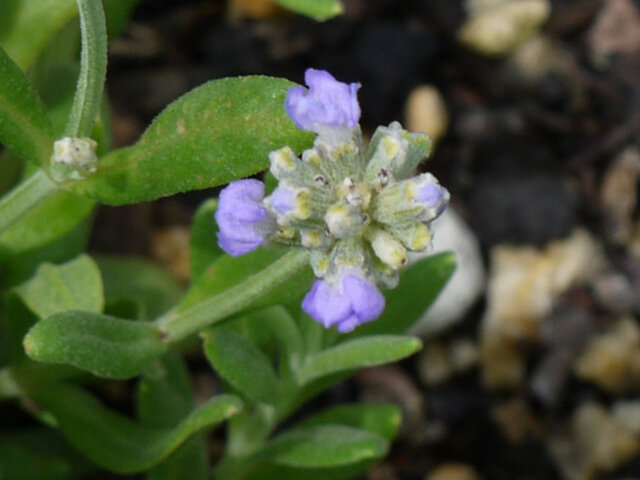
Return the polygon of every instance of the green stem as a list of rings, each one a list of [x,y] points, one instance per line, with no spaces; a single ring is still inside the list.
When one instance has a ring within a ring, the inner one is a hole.
[[[204,328],[233,314],[249,306],[275,286],[285,281],[308,265],[308,252],[304,250],[297,250],[288,253],[263,270],[258,277],[254,276],[199,303],[181,312],[171,311],[156,320],[167,342],[172,343],[196,333]]]
[[[50,179],[44,171],[39,170],[17,186],[6,195],[0,199],[0,234],[8,228],[20,218],[38,204],[54,194],[58,191],[56,184]]]
[[[107,40],[105,16],[101,0],[77,0],[80,22],[82,43],[80,72],[78,80],[73,103],[65,130],[65,136],[72,137],[86,137],[90,135],[99,109],[106,75],[107,55]]]

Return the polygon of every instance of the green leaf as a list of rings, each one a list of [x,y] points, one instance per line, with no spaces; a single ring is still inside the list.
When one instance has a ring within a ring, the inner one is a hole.
[[[169,353],[164,356],[151,368],[147,369],[138,389],[138,406],[139,418],[142,424],[151,427],[175,427],[195,406],[188,370],[178,355]],[[207,467],[206,440],[203,435],[194,435],[164,460],[147,472],[147,480],[207,480]]]
[[[39,267],[34,277],[27,282],[15,288],[15,292],[28,307],[37,315],[42,318],[67,310],[86,310],[92,312],[101,312],[104,306],[104,302],[101,276],[97,266],[93,260],[87,255],[82,255],[77,258],[63,265],[44,264]]]
[[[60,263],[71,260],[86,250],[91,224],[91,218],[87,217],[74,226],[71,230],[47,244],[24,251],[16,251],[10,257],[6,257],[0,260],[2,275],[0,275],[0,287],[7,288],[18,284],[27,280],[33,276],[38,266],[43,262]]]
[[[242,402],[236,397],[229,395],[219,395],[192,411],[173,427],[166,428],[144,426],[105,407],[92,396],[77,387],[61,384],[48,387],[41,385],[29,392],[42,409],[52,414],[60,429],[71,444],[100,466],[118,473],[129,473],[147,470],[165,458],[193,434],[216,425],[238,412],[242,407]]]
[[[378,435],[390,441],[396,434],[401,422],[401,411],[397,406],[390,404],[349,404],[330,408],[326,410],[306,418],[295,427],[298,428],[303,428],[326,424],[336,424],[361,429]]]
[[[456,267],[455,256],[450,251],[425,258],[409,266],[401,272],[399,284],[395,289],[386,291],[386,307],[381,316],[373,322],[362,325],[351,333],[341,336],[341,341],[348,341],[354,338],[363,337],[380,334],[400,334],[404,333],[421,318],[446,284]]]
[[[270,456],[272,462],[284,466],[309,468],[332,467],[346,465],[370,459],[379,458],[387,452],[387,442],[378,435],[350,427],[338,425],[318,425],[313,427],[293,430],[280,435],[270,442],[266,448],[264,454]]]
[[[99,255],[94,258],[102,274],[105,292],[105,296],[107,304],[114,304],[126,300],[132,300],[141,306],[140,318],[150,320],[156,318],[176,304],[183,294],[183,287],[167,272],[161,268],[145,260],[127,257]]]
[[[99,169],[96,174],[71,186],[75,191],[96,198],[105,203],[118,205],[155,199],[167,195],[219,185],[254,174],[268,167],[268,153],[287,144],[298,151],[312,144],[313,134],[299,130],[287,116],[284,107],[285,94],[294,84],[286,80],[259,76],[244,77],[213,80],[193,90],[171,104],[157,117],[135,145],[115,151],[100,159]]]
[[[58,191],[18,219],[11,227],[0,234],[0,262],[7,259],[41,247],[63,237],[74,229],[82,222],[91,216],[95,203],[92,199],[85,198],[62,191]]]
[[[306,382],[335,373],[379,365],[399,360],[411,355],[419,350],[423,344],[418,338],[393,335],[380,335],[355,339],[324,350],[308,358],[299,373],[301,380]]]
[[[79,454],[69,447],[62,437],[54,430],[27,430],[0,436],[0,478],[10,480],[67,480],[71,478],[79,478],[90,471],[90,466],[88,462],[79,456]]]
[[[190,269],[192,282],[202,275],[211,264],[223,254],[222,249],[218,246],[217,235],[218,229],[214,217],[216,211],[218,199],[210,199],[205,202],[198,208],[193,221],[191,232],[190,255]]]
[[[256,346],[241,335],[222,326],[206,330],[202,335],[204,339],[204,349],[208,360],[220,376],[244,396],[257,403],[275,404],[278,402],[279,380],[269,360]]]
[[[124,379],[134,377],[167,350],[156,326],[150,323],[130,321],[95,313],[80,311],[67,311],[58,313],[39,321],[27,334],[23,342],[27,356],[39,362],[69,364],[102,377]]]
[[[344,6],[340,0],[275,0],[281,5],[292,10],[320,21],[326,20],[336,16],[342,14],[344,10]]]
[[[53,35],[78,14],[75,0],[1,0],[0,5],[0,43],[6,51],[22,69],[28,69],[37,58]]]
[[[42,165],[48,160],[51,154],[53,143],[53,136],[52,129],[41,102],[21,70],[0,47],[0,141],[21,156]]]

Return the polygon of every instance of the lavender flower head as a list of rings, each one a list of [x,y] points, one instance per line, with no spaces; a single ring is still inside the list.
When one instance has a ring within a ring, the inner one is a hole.
[[[270,153],[271,172],[278,181],[278,187],[264,199],[264,185],[256,180],[241,180],[230,184],[221,194],[216,219],[220,227],[219,242],[222,248],[232,255],[241,255],[267,243],[301,247],[310,251],[310,262],[317,279],[303,301],[303,310],[327,328],[335,327],[341,332],[347,332],[378,317],[384,309],[385,301],[378,287],[394,288],[398,281],[398,272],[407,261],[409,251],[422,251],[430,245],[432,234],[429,225],[448,206],[449,194],[433,175],[426,173],[414,176],[417,165],[430,151],[430,141],[425,134],[407,132],[396,122],[377,128],[370,141],[368,153],[364,147],[358,124],[360,113],[357,97],[358,83],[346,84],[338,81],[328,72],[308,69],[304,78],[309,88],[295,87],[288,92],[285,104],[286,112],[299,128],[317,133],[314,145],[299,157],[289,146]]]
[[[245,179],[232,182],[220,192],[219,203],[215,218],[219,228],[218,239],[220,247],[231,256],[239,256],[254,250],[264,243],[266,230],[264,226],[268,213],[262,202],[264,197],[265,187],[263,183],[254,179]]]
[[[317,131],[323,127],[345,127],[353,130],[358,124],[361,112],[357,99],[357,91],[361,84],[354,83],[348,84],[337,81],[330,73],[321,70],[309,69],[305,73],[305,82],[309,88],[308,92],[302,87],[295,87],[289,90],[285,103],[285,107],[288,115],[301,130]]]
[[[385,304],[385,299],[376,286],[367,280],[350,274],[343,277],[337,284],[332,286],[323,280],[315,280],[311,290],[306,296],[302,304],[302,309],[326,328],[336,325],[338,330],[343,333],[350,332],[359,325],[376,319],[383,311]]]

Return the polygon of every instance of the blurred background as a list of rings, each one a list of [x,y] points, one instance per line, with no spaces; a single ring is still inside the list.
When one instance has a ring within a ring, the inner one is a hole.
[[[624,0],[344,0],[345,14],[323,23],[289,13],[268,0],[140,0],[124,33],[111,44],[107,88],[111,103],[115,146],[133,144],[154,116],[175,98],[207,80],[228,76],[261,74],[286,77],[301,84],[307,67],[326,69],[343,82],[359,82],[365,137],[378,126],[398,119],[408,130],[427,132],[434,141],[433,153],[421,168],[433,172],[452,194],[452,207],[435,228],[435,250],[456,250],[459,270],[416,331],[426,339],[424,352],[400,365],[367,370],[315,401],[320,405],[356,400],[397,402],[404,410],[404,426],[389,458],[366,474],[368,480],[485,480],[640,479],[640,217],[637,201],[640,166],[640,1]],[[150,256],[187,283],[189,226],[195,206],[217,192],[212,190],[177,196],[152,203],[100,210],[92,240],[92,250]]]

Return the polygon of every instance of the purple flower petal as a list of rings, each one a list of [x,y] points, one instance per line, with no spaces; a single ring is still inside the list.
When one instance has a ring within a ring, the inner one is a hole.
[[[341,284],[332,286],[323,280],[317,280],[310,291],[306,296],[302,304],[303,310],[316,320],[323,324],[326,329],[336,324],[339,331],[344,333],[352,330],[359,325],[373,320],[379,316],[385,307],[385,298],[374,285],[368,281],[353,275],[346,275]]]
[[[373,283],[352,275],[347,275],[343,281],[343,289],[345,293],[349,298],[354,312],[357,316],[361,323],[368,322],[377,318],[383,312],[385,305],[385,298]]]
[[[323,280],[316,280],[313,285],[311,291],[305,296],[302,305],[304,311],[328,328],[334,324],[339,322],[350,314],[350,306],[349,299],[339,291],[334,289],[327,283]]]
[[[443,199],[443,188],[435,184],[429,183],[420,188],[417,195],[417,200],[422,203],[426,203],[429,208],[434,208],[439,206]]]
[[[323,127],[345,127],[352,129],[357,126],[360,116],[360,109],[357,99],[357,91],[361,85],[355,83],[347,84],[336,80],[330,73],[322,70],[308,69],[305,73],[305,81],[309,88],[308,93],[303,87],[294,87],[289,90],[285,103],[285,108],[289,116],[300,129],[315,131]]]
[[[285,214],[295,209],[295,199],[296,195],[295,192],[288,188],[281,186],[275,189],[271,196],[271,204],[280,214]]]
[[[261,223],[267,218],[267,212],[262,203],[265,188],[263,183],[254,179],[245,179],[230,183],[220,194],[218,207],[215,218],[219,227],[218,240],[220,247],[232,256],[242,255],[258,248],[264,241],[264,232],[260,229]]]

